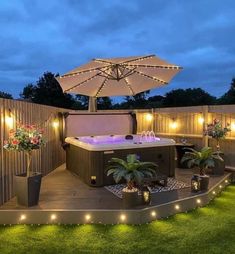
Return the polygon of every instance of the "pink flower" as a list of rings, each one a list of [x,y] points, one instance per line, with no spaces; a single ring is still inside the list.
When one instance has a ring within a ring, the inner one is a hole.
[[[14,145],[18,145],[20,143],[19,140],[15,139],[13,140],[12,141],[13,146]]]
[[[4,142],[4,145],[7,145],[8,143],[8,141],[6,139]]]
[[[32,138],[31,141],[32,144],[38,144],[39,142],[40,141],[36,138]]]

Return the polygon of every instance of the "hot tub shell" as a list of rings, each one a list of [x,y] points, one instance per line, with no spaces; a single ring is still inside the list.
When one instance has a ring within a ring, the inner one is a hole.
[[[86,143],[74,138],[66,138],[66,142],[70,144],[66,149],[66,165],[67,169],[76,174],[88,185],[97,187],[115,184],[112,176],[106,176],[106,168],[110,159],[114,157],[126,160],[127,154],[135,154],[139,155],[141,161],[149,161],[157,163],[159,172],[168,176],[173,177],[175,174],[175,142],[170,139],[162,139],[157,142],[151,142],[135,143],[130,141],[128,145],[122,144],[112,144],[100,145]]]

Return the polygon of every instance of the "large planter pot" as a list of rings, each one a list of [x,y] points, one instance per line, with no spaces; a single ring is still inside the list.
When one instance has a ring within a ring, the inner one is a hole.
[[[208,190],[209,184],[209,176],[207,175],[201,175],[199,176],[200,178],[200,190],[203,191],[204,191]]]
[[[34,206],[38,204],[40,191],[42,174],[38,173],[33,174],[27,177],[26,174],[16,175],[15,178],[15,191],[17,198],[17,203],[20,205],[30,207],[30,206]]]
[[[123,208],[132,208],[138,205],[139,203],[138,190],[133,192],[128,192],[123,190],[122,192],[123,202]]]
[[[212,174],[215,175],[223,175],[225,170],[225,157],[223,152],[219,151],[218,153],[220,157],[222,157],[224,161],[216,160],[215,161],[215,166],[212,170]]]

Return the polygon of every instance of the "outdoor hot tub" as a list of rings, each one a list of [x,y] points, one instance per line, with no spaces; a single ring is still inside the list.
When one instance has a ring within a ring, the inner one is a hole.
[[[78,175],[85,183],[91,186],[102,186],[114,184],[112,176],[107,177],[106,172],[106,168],[109,160],[114,157],[125,159],[128,154],[137,154],[140,158],[141,161],[149,161],[157,163],[159,172],[168,176],[174,176],[175,172],[175,141],[171,139],[161,138],[150,136],[146,137],[141,135],[132,135],[108,135],[88,136],[68,137],[64,140],[68,145],[66,149],[66,163],[67,169]]]

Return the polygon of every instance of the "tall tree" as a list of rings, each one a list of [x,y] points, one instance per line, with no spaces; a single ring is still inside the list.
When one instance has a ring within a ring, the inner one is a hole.
[[[187,106],[208,105],[212,105],[216,103],[216,97],[212,96],[211,95],[200,88],[192,88],[194,89],[188,88],[190,89],[179,89],[173,90],[167,93],[166,94],[163,103],[163,105],[168,107]]]
[[[10,94],[5,92],[1,92],[0,90],[0,98],[11,99],[13,99],[13,96]]]
[[[42,77],[40,77],[36,84],[37,85],[29,84],[24,88],[22,94],[21,92],[20,97],[24,99],[29,100],[36,103],[48,105],[59,107],[69,108],[73,109],[75,105],[75,101],[73,97],[69,94],[63,93],[62,89],[59,84],[55,78],[58,74],[56,75],[50,72],[45,72]],[[78,105],[78,101],[76,105],[77,107]]]
[[[98,97],[97,100],[97,109],[101,110],[108,109],[112,109],[113,105],[112,104],[112,100],[108,97]]]
[[[149,90],[137,94],[133,96],[125,96],[124,101],[124,102],[118,105],[115,105],[116,108],[130,109],[139,108],[146,108],[148,103],[147,98],[148,94],[149,96],[150,91]]]
[[[221,104],[235,104],[235,78],[233,78],[231,82],[231,85],[229,90],[220,98],[219,97],[218,103]]]
[[[165,97],[160,95],[154,95],[156,96],[149,97],[148,100],[148,104],[149,108],[158,108],[163,106],[163,104]]]

